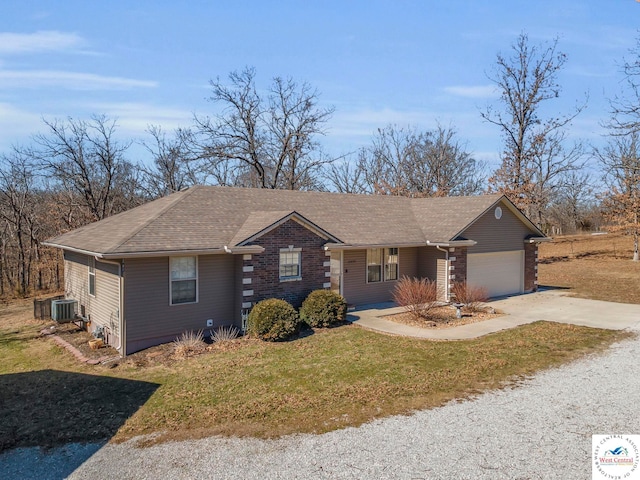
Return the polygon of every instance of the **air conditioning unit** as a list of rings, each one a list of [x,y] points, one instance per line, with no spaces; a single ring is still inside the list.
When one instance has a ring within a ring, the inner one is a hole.
[[[59,323],[67,323],[72,321],[76,319],[77,305],[77,300],[65,299],[63,300],[53,300],[51,308],[51,316],[53,320]]]

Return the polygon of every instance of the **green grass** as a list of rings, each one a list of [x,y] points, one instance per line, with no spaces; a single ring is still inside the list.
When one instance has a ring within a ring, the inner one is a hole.
[[[161,433],[155,440],[192,438],[216,434],[273,437],[296,432],[323,432],[364,423],[373,419],[440,405],[449,400],[466,397],[604,348],[613,342],[631,334],[545,322],[539,322],[469,341],[438,342],[381,335],[350,325],[318,332],[290,342],[268,343],[240,338],[224,349],[217,349],[185,360],[137,362],[130,360],[113,369],[80,365],[46,339],[34,337],[37,328],[27,322],[7,322],[0,318],[0,409],[12,414],[0,416],[0,432],[13,432],[9,438],[0,438],[0,450],[14,446],[109,438],[119,441],[141,434]],[[66,424],[55,419],[41,428],[23,428],[20,422],[51,410],[51,405],[60,405],[55,414],[64,417]],[[134,399],[131,392],[141,392]]]

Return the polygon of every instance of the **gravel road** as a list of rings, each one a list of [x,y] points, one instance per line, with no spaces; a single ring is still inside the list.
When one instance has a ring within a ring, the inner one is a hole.
[[[344,479],[583,479],[591,477],[591,434],[639,434],[640,428],[640,338],[618,343],[603,354],[591,356],[569,365],[541,373],[515,387],[483,394],[477,398],[406,416],[399,416],[373,422],[358,428],[350,428],[321,435],[297,435],[275,440],[211,438],[195,441],[169,443],[142,449],[135,448],[132,442],[119,445],[71,445],[43,454],[37,449],[18,449],[0,456],[0,477],[15,479],[23,478],[122,479]]]

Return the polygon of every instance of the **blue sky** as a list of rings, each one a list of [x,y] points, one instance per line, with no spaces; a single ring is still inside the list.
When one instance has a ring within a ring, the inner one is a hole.
[[[256,67],[258,87],[266,87],[274,76],[290,76],[318,88],[321,102],[336,108],[322,142],[326,151],[336,157],[368,144],[375,129],[391,124],[430,129],[438,123],[455,127],[470,151],[496,167],[502,142],[497,128],[481,120],[479,112],[498,97],[487,78],[498,52],[506,53],[520,32],[525,31],[532,42],[545,42],[559,36],[559,49],[568,55],[568,61],[559,78],[563,88],[562,98],[548,104],[549,113],[566,112],[589,94],[588,108],[574,121],[571,136],[597,143],[603,141],[600,123],[608,117],[608,99],[620,91],[623,84],[619,66],[636,42],[640,17],[640,3],[633,0],[545,0],[303,1],[200,1],[178,2],[156,1],[8,1],[0,5],[0,153],[14,144],[28,143],[30,135],[43,130],[41,118],[87,118],[92,114],[106,114],[117,119],[121,138],[144,139],[148,124],[160,125],[167,130],[190,124],[193,114],[212,114],[216,107],[208,101],[208,80],[248,66]],[[142,148],[133,148],[131,157],[144,156]]]

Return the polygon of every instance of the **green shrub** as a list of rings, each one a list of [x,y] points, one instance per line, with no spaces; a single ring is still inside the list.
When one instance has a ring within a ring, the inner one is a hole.
[[[309,294],[303,303],[300,312],[300,319],[312,327],[323,328],[333,326],[341,323],[346,319],[347,307],[345,299],[338,293],[327,290],[315,290]]]
[[[299,319],[298,314],[294,308],[287,302],[283,300],[273,298],[260,301],[253,307],[248,317],[247,331],[250,335],[254,335],[263,340],[270,341],[275,341],[284,340],[288,338],[298,331],[299,325]]]

